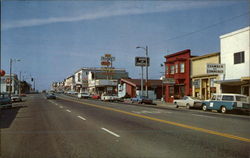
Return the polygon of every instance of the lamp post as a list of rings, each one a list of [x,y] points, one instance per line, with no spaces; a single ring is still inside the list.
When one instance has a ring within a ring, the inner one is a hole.
[[[148,98],[148,67],[149,63],[147,62],[149,61],[148,58],[149,60],[148,55],[148,46],[144,47],[137,46],[136,49],[141,48],[145,50],[146,54],[146,95]]]
[[[10,81],[9,86],[9,96],[11,96],[12,90],[12,63],[14,62],[18,62],[22,60],[18,59],[14,59],[10,58],[10,74],[9,83]]]

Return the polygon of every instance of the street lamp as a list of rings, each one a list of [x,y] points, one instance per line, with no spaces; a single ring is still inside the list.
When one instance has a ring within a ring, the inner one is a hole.
[[[12,88],[12,63],[14,62],[18,62],[22,60],[18,59],[14,59],[10,58],[10,78],[9,82],[10,80],[9,87],[9,95],[11,98]]]
[[[148,98],[148,64],[149,66],[148,59],[148,46],[144,47],[137,46],[136,49],[137,49],[141,48],[145,50],[146,54],[146,95]]]

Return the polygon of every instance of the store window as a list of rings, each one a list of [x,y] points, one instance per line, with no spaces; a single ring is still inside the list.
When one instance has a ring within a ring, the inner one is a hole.
[[[176,64],[175,67],[175,73],[178,73],[178,64]]]
[[[171,65],[170,68],[170,74],[174,74],[175,70],[175,66],[173,65]]]
[[[180,73],[184,73],[185,71],[185,63],[181,63],[180,66]]]

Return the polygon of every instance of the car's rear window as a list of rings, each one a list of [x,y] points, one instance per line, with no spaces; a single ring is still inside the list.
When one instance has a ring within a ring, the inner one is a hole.
[[[232,96],[227,95],[223,95],[222,100],[227,101],[234,101],[234,97]]]
[[[247,97],[241,96],[236,96],[236,101],[247,102]]]

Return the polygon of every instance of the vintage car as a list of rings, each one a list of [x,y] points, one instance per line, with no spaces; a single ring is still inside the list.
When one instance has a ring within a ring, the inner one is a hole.
[[[53,93],[48,93],[46,96],[47,99],[56,99],[56,95]]]
[[[153,104],[153,100],[148,98],[144,96],[138,96],[134,98],[131,98],[131,102],[133,103],[146,104]]]
[[[83,98],[87,99],[91,97],[89,93],[85,92],[80,92],[82,93],[78,93],[77,97],[79,98]]]
[[[201,108],[202,102],[202,101],[196,98],[189,96],[185,96],[181,99],[176,99],[172,102],[176,105],[176,108],[181,107],[186,107],[187,109],[191,109],[189,108],[194,107]]]
[[[104,101],[117,101],[118,100],[118,96],[114,94],[102,94],[101,96],[101,100]]]
[[[216,110],[222,112],[220,113],[225,113],[228,111],[233,110],[250,111],[250,106],[249,99],[247,96],[239,94],[235,94],[223,93],[221,94],[214,94],[211,98],[210,100],[203,101],[202,104],[202,108],[204,111],[209,110]]]
[[[12,107],[12,105],[11,96],[10,98],[8,94],[3,94],[3,92],[0,96],[0,108],[11,107]]]
[[[22,97],[19,95],[12,95],[11,98],[12,102],[21,102],[22,101]]]

